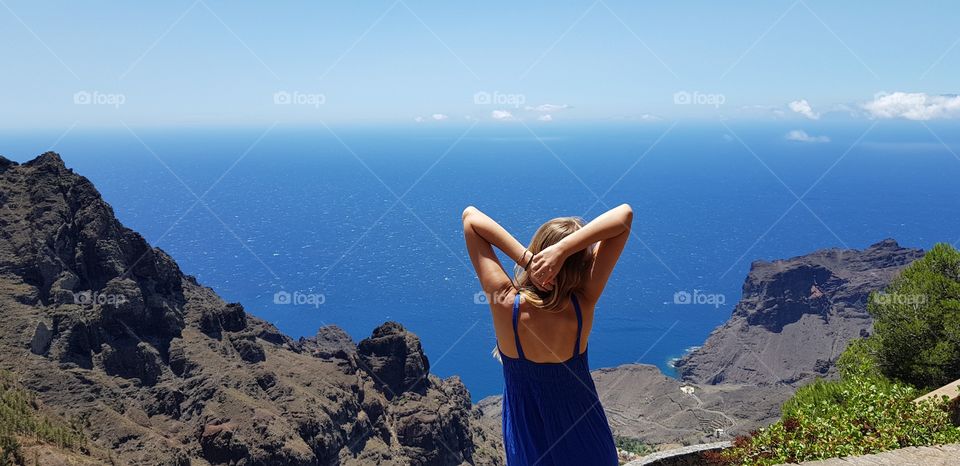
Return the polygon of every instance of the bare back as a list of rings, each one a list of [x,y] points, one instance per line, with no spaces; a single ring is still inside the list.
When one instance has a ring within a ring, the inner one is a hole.
[[[577,318],[571,300],[558,311],[546,311],[520,301],[517,329],[525,358],[531,361],[541,363],[557,363],[566,361],[571,358],[570,349],[575,345],[577,334]],[[504,295],[504,299],[499,300],[494,315],[494,323],[499,350],[506,356],[515,359],[519,357],[513,335],[512,320],[512,306],[516,295],[516,291]],[[594,303],[581,297],[579,301],[583,320],[581,333],[579,354],[586,350],[594,315]]]

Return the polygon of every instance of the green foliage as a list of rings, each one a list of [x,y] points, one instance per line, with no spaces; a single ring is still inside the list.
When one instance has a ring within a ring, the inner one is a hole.
[[[615,442],[618,449],[639,455],[645,455],[651,453],[652,449],[648,445],[644,444],[641,440],[629,437],[615,436]]]
[[[0,466],[11,466],[25,463],[20,444],[14,436],[4,432],[0,432]]]
[[[877,339],[866,338],[864,339],[856,339],[850,342],[845,350],[838,359],[836,364],[841,377],[861,376],[878,377],[882,375],[877,360]]]
[[[910,446],[920,446],[960,442],[960,429],[952,425],[946,399],[913,403],[919,392],[910,386],[876,377],[854,375],[835,381],[818,381],[799,389],[795,397],[785,404],[781,420],[746,437],[738,437],[732,447],[711,458],[715,464],[770,465],[867,454]]]
[[[31,437],[39,442],[51,444],[67,449],[82,448],[87,444],[79,423],[73,422],[69,425],[51,419],[40,412],[38,403],[33,395],[19,386],[10,373],[0,371],[0,466],[25,463],[17,437]]]
[[[875,358],[880,370],[888,377],[922,388],[937,388],[960,378],[960,252],[949,245],[940,243],[902,271],[884,292],[871,294],[868,310],[874,318],[874,335],[869,338],[874,341]]]

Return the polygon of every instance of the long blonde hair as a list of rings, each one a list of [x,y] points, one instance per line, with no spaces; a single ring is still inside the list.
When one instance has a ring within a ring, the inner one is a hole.
[[[522,267],[527,264],[518,264],[514,271],[515,279],[515,285],[525,301],[531,304],[536,308],[554,312],[559,311],[570,299],[571,294],[580,293],[588,276],[593,258],[592,249],[586,248],[571,255],[565,260],[555,278],[553,288],[548,291],[539,290],[532,282],[529,272]],[[532,238],[528,250],[535,255],[558,242],[584,226],[584,220],[578,217],[560,217],[551,220],[541,225]]]

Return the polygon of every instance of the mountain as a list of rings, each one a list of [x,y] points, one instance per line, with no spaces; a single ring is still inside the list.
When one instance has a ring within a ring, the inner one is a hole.
[[[794,385],[806,382],[818,376],[830,375],[836,361],[851,339],[868,335],[872,324],[866,305],[870,292],[882,290],[901,269],[924,254],[921,250],[900,247],[893,239],[886,239],[863,250],[829,249],[790,259],[754,262],[742,288],[742,297],[736,306],[730,319],[710,334],[704,345],[682,358],[676,365],[683,380],[705,384],[730,383],[765,385],[780,383]]]
[[[0,369],[10,372],[47,410],[79,427],[91,445],[110,453],[109,461],[120,464],[167,465],[209,464],[268,465],[388,464],[399,465],[502,464],[499,440],[486,432],[472,409],[468,392],[457,376],[442,380],[429,373],[429,363],[417,337],[395,322],[384,323],[358,344],[337,327],[320,328],[316,337],[294,341],[269,324],[247,313],[241,304],[224,302],[214,291],[181,272],[174,259],[119,223],[90,181],[68,169],[58,155],[50,151],[23,165],[0,158]]]

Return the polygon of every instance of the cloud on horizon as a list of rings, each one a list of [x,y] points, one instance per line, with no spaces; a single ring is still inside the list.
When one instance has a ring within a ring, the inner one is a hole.
[[[875,95],[873,100],[863,104],[862,107],[871,117],[887,119],[894,118],[901,118],[912,120],[924,121],[928,120],[954,118],[960,116],[960,95],[932,95],[925,93],[909,93],[900,91],[891,93],[882,92]]]
[[[525,110],[546,113],[550,113],[568,109],[573,107],[567,104],[551,104],[547,103],[536,106],[529,106],[525,107]]]
[[[816,120],[820,118],[820,114],[814,111],[808,101],[804,99],[789,102],[788,107],[794,112],[800,114],[811,120]]]
[[[449,116],[444,114],[438,113],[436,113],[431,116],[432,119],[437,121],[441,121],[449,119]]]
[[[496,120],[506,121],[515,119],[514,115],[510,111],[504,110],[493,110],[491,113],[491,117]]]
[[[830,138],[826,136],[812,136],[808,134],[802,130],[791,130],[786,134],[785,138],[789,141],[801,142],[808,143],[823,143],[830,142]]]

